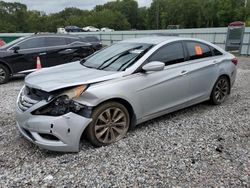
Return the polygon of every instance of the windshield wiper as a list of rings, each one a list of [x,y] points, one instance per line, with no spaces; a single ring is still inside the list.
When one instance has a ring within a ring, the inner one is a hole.
[[[135,57],[134,57],[130,59],[121,65],[117,70],[118,71],[120,71],[123,67],[129,63],[130,64],[129,62],[131,61],[134,62],[131,60],[137,58]]]
[[[137,60],[143,56],[153,45],[150,46],[150,47],[142,51],[142,53],[138,54],[138,56],[132,58],[121,65],[117,70],[118,71],[119,71],[124,67],[126,67],[122,70],[124,70],[130,66],[132,65],[130,64],[132,64]]]
[[[115,60],[117,60],[123,56],[129,54],[129,51],[141,48],[143,46],[137,46],[139,47],[132,48],[118,54],[117,55],[106,60],[98,67],[96,68],[102,70],[108,67],[115,62],[117,61]],[[106,63],[112,59],[115,58],[114,60],[109,63],[109,64],[102,68],[101,67],[106,64]],[[114,57],[119,56],[116,58]]]
[[[82,59],[80,62],[81,65],[86,67],[89,68],[93,68],[95,67],[88,66],[84,64],[86,61],[86,59]]]

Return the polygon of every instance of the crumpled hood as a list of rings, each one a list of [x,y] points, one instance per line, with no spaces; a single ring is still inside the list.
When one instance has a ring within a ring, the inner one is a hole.
[[[25,83],[27,86],[49,92],[63,88],[80,85],[83,84],[87,84],[99,82],[116,78],[122,76],[122,72],[118,72],[98,70],[96,69],[87,68],[79,63],[79,61],[71,63],[70,63],[49,68],[45,68],[37,71],[29,75],[25,78]]]

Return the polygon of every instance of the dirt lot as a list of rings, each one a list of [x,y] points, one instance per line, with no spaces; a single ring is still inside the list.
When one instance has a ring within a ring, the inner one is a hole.
[[[99,148],[94,148],[88,142],[83,141],[80,153],[71,153],[65,154],[43,151],[20,136],[15,125],[15,117],[14,113],[16,97],[23,83],[23,78],[14,79],[10,83],[0,86],[0,187],[35,187],[39,186],[50,187],[84,187],[146,187],[150,186],[161,187],[171,186],[192,187],[216,186],[233,187],[250,187],[250,58],[241,57],[238,72],[237,80],[230,96],[224,104],[219,106],[213,106],[206,103],[201,104],[161,117],[138,126],[135,130],[129,132],[126,138],[110,146]]]

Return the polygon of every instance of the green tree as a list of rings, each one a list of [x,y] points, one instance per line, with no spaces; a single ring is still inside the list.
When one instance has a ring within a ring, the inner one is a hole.
[[[87,25],[91,25],[95,26],[99,28],[106,26],[107,27],[114,28],[118,30],[126,30],[130,28],[130,25],[125,16],[120,13],[121,12],[114,11],[107,9],[105,9],[101,11],[92,11],[86,19]]]
[[[143,7],[138,7],[137,1],[133,0],[118,0],[109,2],[102,5],[97,5],[92,11],[78,9],[73,7],[64,9],[64,10],[57,13],[47,15],[43,12],[27,10],[26,5],[19,3],[13,3],[5,2],[0,0],[0,32],[36,32],[40,31],[55,32],[58,27],[64,27],[68,25],[75,25],[81,27],[92,25],[98,27],[108,27],[113,28],[116,30],[121,30],[134,28],[137,29],[166,29],[168,25],[180,25],[184,28],[213,27],[224,27],[233,21],[244,21],[249,27],[250,23],[250,2],[245,4],[246,0],[164,0],[153,0],[149,8]]]

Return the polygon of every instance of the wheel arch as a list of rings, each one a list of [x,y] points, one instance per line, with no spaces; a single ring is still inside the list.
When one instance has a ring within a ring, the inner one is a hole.
[[[112,102],[117,102],[123,105],[128,111],[130,118],[130,129],[133,129],[135,127],[136,123],[136,116],[133,106],[132,107],[131,103],[124,99],[119,97],[115,97],[113,98],[112,98],[105,100],[101,102],[97,105],[93,108],[95,108],[105,103]]]
[[[13,73],[13,71],[9,65],[5,62],[1,60],[0,59],[0,64],[5,66],[10,72],[11,76]]]

